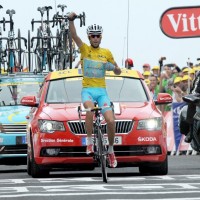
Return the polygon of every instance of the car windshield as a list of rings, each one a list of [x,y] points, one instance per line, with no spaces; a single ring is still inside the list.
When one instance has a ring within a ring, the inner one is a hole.
[[[20,105],[20,101],[23,96],[31,96],[29,95],[37,96],[38,92],[39,92],[40,86],[42,83],[44,78],[21,78],[23,77],[17,78],[5,78],[5,77],[0,79],[0,106],[9,106]]]
[[[112,102],[144,102],[148,100],[145,90],[140,79],[127,78],[117,77],[108,77],[106,78],[107,90],[108,94]],[[82,78],[70,78],[66,79],[63,79],[50,81],[50,82],[46,99],[47,104],[48,103],[66,103],[81,102],[81,94],[82,82]]]

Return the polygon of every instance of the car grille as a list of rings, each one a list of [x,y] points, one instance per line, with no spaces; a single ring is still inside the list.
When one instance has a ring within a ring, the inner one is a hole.
[[[120,121],[116,121],[116,128],[115,133],[127,134],[128,133],[132,130],[134,123],[132,120],[122,120]],[[70,131],[74,134],[86,134],[85,123],[86,122],[82,120],[81,123],[78,121],[72,121],[68,122],[68,127],[69,125]],[[105,133],[107,132],[107,124],[102,124],[102,132]]]
[[[0,124],[0,132],[2,132],[8,134],[20,133],[25,134],[26,132],[26,124]]]
[[[12,145],[0,146],[0,154],[10,154],[8,155],[16,154],[20,154],[18,155],[23,154],[27,154],[27,145],[25,144],[21,145]]]

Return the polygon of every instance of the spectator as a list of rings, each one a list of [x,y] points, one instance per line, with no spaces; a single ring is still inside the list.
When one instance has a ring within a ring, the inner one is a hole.
[[[174,79],[176,75],[173,74],[172,71],[171,67],[170,67],[166,65],[165,64],[163,72],[161,73],[160,80],[160,92],[166,92],[172,95],[172,91],[171,91],[170,87],[173,83],[173,79]]]
[[[147,63],[146,62],[143,66],[143,72],[148,71],[150,72],[151,69],[149,64]]]
[[[192,86],[192,80],[190,76],[188,75],[184,75],[182,79],[183,87],[183,91],[185,94],[189,94],[190,90]]]
[[[144,79],[144,80],[148,87],[149,87],[150,83],[150,80],[148,79]]]
[[[193,81],[195,77],[195,70],[196,69],[192,68],[189,70],[189,74],[192,80]]]
[[[172,70],[172,73],[176,76],[174,77],[181,76],[182,76],[182,73],[180,68],[176,65],[175,65]]]
[[[161,73],[160,80],[160,92],[165,92],[170,94],[171,96],[173,92],[172,93],[171,86],[173,85],[173,81],[176,75],[173,74],[172,71],[171,67],[167,65],[165,65],[164,68],[163,72]],[[170,111],[171,110],[171,106],[165,105],[161,105],[161,108],[160,108],[162,112],[166,111]]]
[[[172,95],[173,99],[173,102],[181,102],[183,101],[182,97],[184,96],[184,93],[182,89],[183,88],[182,77],[177,77],[175,78],[173,83],[174,83],[172,87],[171,85],[171,89],[173,93]]]
[[[153,66],[152,70],[152,74],[158,77],[159,77],[160,71],[160,67],[158,66]]]
[[[150,83],[149,87],[151,92],[154,99],[156,99],[159,92],[159,87],[158,80],[157,76],[153,75],[152,75],[149,77]]]
[[[189,73],[190,68],[186,67],[182,69],[182,72],[183,76],[186,75],[190,74]]]
[[[150,71],[146,71],[144,72],[143,73],[144,79],[149,79],[150,74],[151,75]]]

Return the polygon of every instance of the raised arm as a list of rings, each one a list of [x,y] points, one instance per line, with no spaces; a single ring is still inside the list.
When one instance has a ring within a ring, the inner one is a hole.
[[[76,44],[79,48],[81,47],[83,43],[79,36],[77,34],[76,29],[74,23],[74,21],[73,21],[76,17],[77,15],[73,12],[68,15],[69,23],[69,29],[71,33],[72,37],[72,38],[75,42]]]
[[[115,66],[114,70],[113,70],[116,75],[120,75],[121,73],[121,68],[117,65],[116,61],[114,64]]]

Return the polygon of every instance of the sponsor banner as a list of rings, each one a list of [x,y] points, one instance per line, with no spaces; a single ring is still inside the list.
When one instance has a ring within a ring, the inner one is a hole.
[[[163,113],[165,120],[167,123],[167,150],[170,152],[174,151],[175,143],[174,137],[173,122],[173,118],[172,113],[171,111],[167,111]]]
[[[177,102],[173,103],[172,102],[173,118],[173,123],[174,135],[175,143],[176,151],[177,151],[179,146],[182,135],[180,132],[179,127],[179,118],[180,112],[183,106],[187,104],[185,102],[181,103],[175,103]]]
[[[184,143],[185,135],[182,135],[181,138],[180,143],[178,149],[178,151],[188,151],[190,147],[190,144],[185,142]]]
[[[188,7],[176,7],[170,8],[163,13],[160,19],[160,27],[163,33],[167,36],[173,38],[185,38],[200,37],[200,19],[199,21],[200,15],[200,6],[190,6]]]

